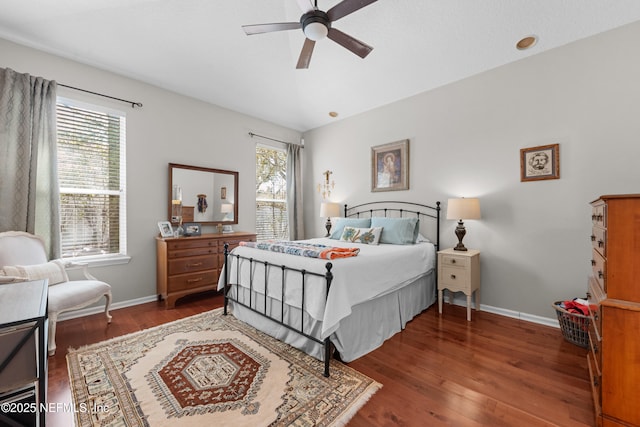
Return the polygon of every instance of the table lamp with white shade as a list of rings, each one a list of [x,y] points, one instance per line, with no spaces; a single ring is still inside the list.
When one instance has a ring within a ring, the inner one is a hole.
[[[336,217],[340,215],[340,206],[338,203],[326,202],[322,202],[320,209],[320,217],[327,218],[325,225],[327,233],[324,237],[330,237],[330,231],[332,226],[331,221],[331,217]]]
[[[222,221],[231,221],[235,218],[233,217],[234,211],[234,207],[233,203],[230,203],[225,200],[221,205],[221,213],[225,213]],[[234,231],[231,225],[226,224],[223,226],[219,223],[219,229],[224,233],[230,233]]]
[[[221,213],[225,213],[223,220],[224,221],[228,221],[233,220],[232,214],[231,216],[230,216],[234,211],[234,205],[231,203],[223,203],[221,206]]]
[[[467,251],[467,248],[463,245],[462,240],[466,233],[466,232],[462,219],[480,219],[481,217],[479,199],[475,198],[457,198],[455,199],[448,199],[447,212],[447,219],[458,220],[458,223],[455,230],[455,233],[458,238],[458,243],[454,248],[454,250],[461,251]]]

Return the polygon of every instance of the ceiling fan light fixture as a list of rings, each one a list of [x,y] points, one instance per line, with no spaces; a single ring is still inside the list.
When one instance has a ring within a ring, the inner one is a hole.
[[[314,10],[303,15],[300,20],[305,36],[312,41],[318,41],[327,37],[330,25],[329,18],[325,12],[318,10]]]
[[[328,33],[328,28],[321,23],[317,22],[313,22],[306,26],[304,29],[305,36],[309,39],[314,41],[318,41],[325,38]]]

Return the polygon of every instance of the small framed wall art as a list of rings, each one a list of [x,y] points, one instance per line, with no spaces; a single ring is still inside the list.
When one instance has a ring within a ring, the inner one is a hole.
[[[559,179],[560,175],[559,158],[559,144],[551,144],[542,146],[520,149],[520,155],[521,177],[521,182],[552,179]]]
[[[200,236],[201,234],[201,224],[199,223],[184,223],[183,225],[184,231],[184,235],[187,236]]]
[[[409,140],[408,139],[372,147],[371,150],[372,192],[403,190],[409,190]]]
[[[160,233],[162,237],[173,237],[173,231],[172,227],[171,222],[167,221],[160,221],[159,223],[158,221],[158,226]]]

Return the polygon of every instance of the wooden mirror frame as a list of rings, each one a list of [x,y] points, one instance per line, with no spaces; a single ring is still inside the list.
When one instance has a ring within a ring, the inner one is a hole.
[[[206,195],[207,193],[209,209],[214,209],[217,201],[224,199],[230,199],[233,204],[233,220],[215,220],[201,221],[196,217],[189,221],[184,221],[184,210],[183,213],[183,222],[192,222],[199,223],[203,225],[232,224],[238,224],[238,172],[180,164],[169,163],[168,207],[168,220],[177,225],[177,222],[172,221],[172,205],[173,189],[174,185],[180,185],[183,190],[183,207],[194,205],[194,211],[197,210],[197,193],[192,195],[184,194],[184,183],[174,183],[174,171],[178,170],[193,171],[197,173],[211,173],[214,179],[215,174],[228,175],[233,177],[232,189],[227,185],[222,185],[218,187],[215,183],[212,187],[207,188],[206,183],[202,189],[197,191]],[[192,197],[189,201],[185,202],[185,197]],[[219,208],[217,214],[221,214]]]

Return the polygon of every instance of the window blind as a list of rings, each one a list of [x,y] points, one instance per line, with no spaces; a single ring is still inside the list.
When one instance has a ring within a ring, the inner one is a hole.
[[[58,173],[61,202],[61,229],[62,257],[70,257],[126,253],[125,176],[125,115],[113,112],[90,109],[59,100],[57,106]]]
[[[278,239],[288,239],[288,226],[286,180],[286,152],[281,149],[257,145],[256,150],[256,228],[257,240]]]

